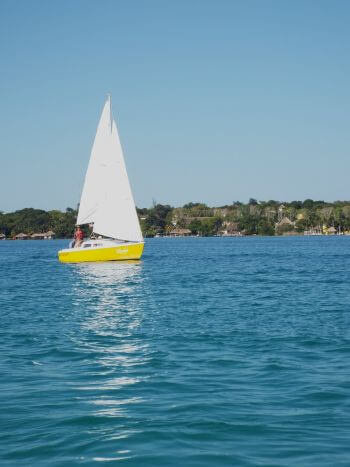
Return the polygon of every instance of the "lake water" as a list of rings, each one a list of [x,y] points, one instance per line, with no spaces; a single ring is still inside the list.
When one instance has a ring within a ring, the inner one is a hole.
[[[147,240],[142,262],[62,265],[56,259],[56,251],[68,243],[63,241],[0,241],[0,437],[0,465],[5,466],[97,466],[102,465],[153,466],[350,466],[350,237],[249,238],[188,238]]]

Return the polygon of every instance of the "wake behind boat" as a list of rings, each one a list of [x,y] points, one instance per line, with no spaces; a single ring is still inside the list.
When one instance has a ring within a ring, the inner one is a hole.
[[[144,247],[144,243],[127,173],[116,124],[112,116],[110,95],[108,97],[102,112],[94,142],[86,175],[78,212],[77,225],[93,224],[93,239],[86,240],[77,248],[71,248],[60,250],[58,254],[60,262],[79,262],[125,260],[140,259]]]

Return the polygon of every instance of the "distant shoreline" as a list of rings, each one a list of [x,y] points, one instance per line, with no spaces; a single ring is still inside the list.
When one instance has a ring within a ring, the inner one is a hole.
[[[350,235],[350,201],[337,201],[332,203],[308,199],[304,201],[281,202],[273,200],[267,201],[261,201],[251,198],[247,204],[236,201],[229,205],[214,207],[210,207],[203,203],[188,203],[179,208],[155,203],[151,208],[136,208],[144,238],[167,236],[174,237],[192,236],[207,237],[219,236],[221,237],[246,236],[321,236]],[[0,238],[24,240],[29,237],[38,240],[50,236],[61,239],[68,239],[73,237],[77,216],[77,210],[68,207],[65,211],[54,210],[48,211],[31,208],[27,208],[6,214],[0,211]],[[83,229],[86,236],[90,236],[91,230],[86,224]]]
[[[219,235],[197,236],[198,235],[178,236],[173,236],[169,235],[159,236],[145,237],[145,240],[156,239],[206,239],[210,238],[231,239],[263,238],[319,238],[350,237],[349,233],[344,234],[324,235],[306,235],[302,234],[292,235],[240,235],[242,236]],[[60,237],[58,238],[37,240],[30,238],[23,240],[19,240],[11,238],[6,238],[0,239],[0,243],[3,242],[33,242],[38,243],[51,241],[55,240],[66,241],[70,240],[70,238]],[[85,237],[86,239],[89,237]]]

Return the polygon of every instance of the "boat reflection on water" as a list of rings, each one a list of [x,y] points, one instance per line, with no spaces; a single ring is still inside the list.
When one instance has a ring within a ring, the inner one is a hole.
[[[135,286],[142,280],[142,261],[136,260],[132,260],[128,261],[102,262],[81,263],[77,263],[73,266],[79,277],[88,287],[101,286],[101,292],[104,290],[108,291],[112,289],[116,291],[126,291]],[[126,285],[128,289],[124,289]],[[119,288],[115,290],[116,286]]]
[[[113,262],[81,263],[74,266],[79,279],[75,288],[76,296],[80,306],[84,306],[87,315],[83,326],[101,336],[125,337],[130,334],[131,329],[137,328],[140,324],[141,314],[140,299],[142,299],[143,282],[142,271],[142,264],[139,260],[130,262]]]
[[[143,317],[145,293],[144,288],[144,279],[142,271],[142,262],[138,261],[128,262],[80,263],[74,265],[76,280],[74,286],[75,308],[79,317],[79,324],[80,332],[78,345],[87,356],[84,383],[79,385],[79,390],[84,391],[82,397],[86,403],[94,406],[93,415],[112,417],[125,417],[132,405],[142,402],[142,397],[128,395],[127,387],[144,381],[145,377],[140,375],[139,367],[147,364],[150,358],[148,344],[144,342],[140,329]]]

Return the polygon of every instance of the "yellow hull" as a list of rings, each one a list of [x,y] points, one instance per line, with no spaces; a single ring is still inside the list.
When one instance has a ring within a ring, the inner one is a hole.
[[[134,260],[140,259],[144,247],[144,243],[135,243],[137,244],[124,245],[126,244],[111,247],[97,248],[90,248],[69,249],[58,251],[58,257],[60,262],[69,263],[86,262],[109,261]]]

